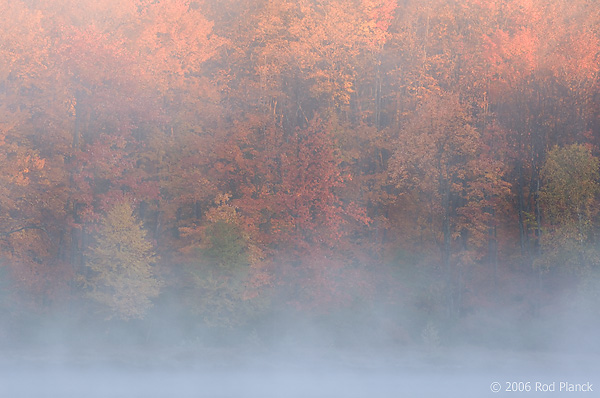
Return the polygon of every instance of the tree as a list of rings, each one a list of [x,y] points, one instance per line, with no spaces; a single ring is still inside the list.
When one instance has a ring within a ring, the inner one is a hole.
[[[489,237],[486,233],[491,215],[488,209],[494,206],[493,197],[499,194],[506,188],[496,163],[485,153],[480,132],[472,126],[467,107],[461,103],[457,95],[450,93],[432,95],[423,102],[401,132],[397,142],[397,148],[389,166],[390,176],[396,183],[404,198],[410,201],[419,201],[418,211],[406,217],[413,217],[420,237],[437,244],[441,250],[441,262],[448,295],[447,300],[449,312],[454,315],[460,308],[462,285],[462,266],[469,265],[477,256],[477,251],[483,247]]]
[[[260,264],[261,256],[260,250],[253,243],[249,235],[242,230],[237,209],[229,203],[229,195],[217,195],[214,202],[215,206],[206,212],[207,225],[203,227],[200,242],[196,241],[183,250],[189,252],[184,261],[183,286],[187,287],[184,297],[190,310],[201,317],[206,326],[221,328],[231,328],[243,324],[264,309],[266,296],[265,276]],[[192,228],[182,228],[182,236],[189,232],[192,237],[196,236]],[[255,293],[257,288],[261,294]]]
[[[570,271],[585,269],[592,262],[598,263],[598,251],[591,251],[590,239],[592,235],[592,223],[596,210],[597,197],[600,192],[600,186],[597,181],[600,164],[599,160],[591,154],[590,149],[580,144],[575,144],[562,148],[557,146],[548,152],[547,158],[541,173],[544,183],[541,193],[540,200],[546,221],[544,233],[541,240],[543,255],[535,263],[544,271],[560,265]]]
[[[557,227],[571,225],[575,225],[582,237],[587,235],[592,217],[595,212],[593,205],[600,188],[597,181],[599,168],[599,160],[591,154],[590,149],[580,144],[575,144],[562,148],[556,146],[548,153],[546,161],[542,170],[542,175],[545,184],[542,190],[541,198],[547,218],[550,224]]]
[[[235,223],[223,220],[219,220],[210,224],[206,229],[206,234],[210,242],[207,248],[195,250],[199,255],[191,265],[185,276],[192,284],[192,288],[189,305],[192,311],[203,317],[204,323],[209,326],[229,328],[244,323],[257,309],[257,300],[248,300],[246,296],[247,285],[251,283],[251,271],[248,246],[239,228]]]
[[[86,260],[90,271],[85,283],[90,289],[88,293],[89,297],[108,307],[112,312],[109,317],[116,316],[125,320],[139,318],[143,318],[148,309],[152,306],[151,299],[159,295],[161,284],[152,267],[156,260],[151,243],[146,240],[146,233],[133,215],[133,209],[129,202],[125,201],[116,205],[106,214],[96,237],[96,244],[90,250]]]

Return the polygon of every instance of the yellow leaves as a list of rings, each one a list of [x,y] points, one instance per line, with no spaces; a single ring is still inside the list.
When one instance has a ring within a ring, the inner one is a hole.
[[[151,266],[157,259],[151,245],[146,239],[146,234],[140,222],[135,219],[132,207],[127,201],[116,205],[108,212],[96,237],[96,243],[88,255],[88,265],[94,273],[87,279],[91,290],[87,293],[90,297],[107,306],[115,314],[125,320],[129,319],[142,318],[152,305],[151,298],[158,296],[162,283],[156,276]]]
[[[206,216],[208,221],[215,223],[220,221],[224,221],[230,223],[237,224],[239,220],[238,219],[237,208],[229,203],[231,196],[230,194],[218,194],[214,201],[217,206],[212,208],[208,211]]]
[[[333,99],[335,104],[344,105],[349,105],[351,94],[355,92],[354,84],[353,82],[354,78],[350,71],[347,73],[337,70],[328,70],[318,69],[309,75],[315,81],[311,88],[312,93],[316,96],[324,96]]]
[[[226,193],[224,194],[218,194],[215,199],[214,202],[216,205],[220,206],[224,205],[228,203],[231,197],[231,194]]]

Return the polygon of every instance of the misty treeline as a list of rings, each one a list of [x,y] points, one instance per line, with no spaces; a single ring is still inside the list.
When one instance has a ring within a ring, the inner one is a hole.
[[[192,339],[201,330],[249,329],[257,340],[273,337],[260,332],[267,319],[301,316],[327,321],[343,330],[380,330],[400,344],[478,339],[489,332],[509,342],[507,321],[524,322],[563,309],[561,297],[581,297],[597,317],[600,262],[599,237],[600,65],[600,6],[590,0],[153,0],[1,0],[0,5],[0,253],[1,334],[6,340],[30,333],[36,321],[60,312],[76,329],[88,321],[161,325],[160,320],[178,318]]]

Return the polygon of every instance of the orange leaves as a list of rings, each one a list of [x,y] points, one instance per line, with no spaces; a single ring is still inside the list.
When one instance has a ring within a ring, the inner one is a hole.
[[[320,302],[335,302],[346,285],[339,280],[354,271],[349,247],[361,245],[363,253],[415,243],[423,251],[447,238],[457,251],[469,246],[455,261],[475,262],[495,222],[493,211],[515,208],[508,181],[523,180],[518,199],[534,198],[532,174],[541,166],[548,144],[597,140],[597,86],[600,45],[597,5],[589,0],[463,0],[352,0],[193,1],[189,0],[48,0],[0,1],[0,222],[11,230],[26,225],[54,225],[58,243],[44,242],[37,230],[16,234],[2,243],[31,264],[27,275],[44,275],[38,262],[52,256],[82,264],[86,230],[125,196],[133,201],[165,253],[186,261],[211,245],[209,227],[221,223],[233,225],[247,252],[253,291],[243,293],[256,298],[261,287],[276,284],[273,258],[307,256],[288,277],[298,276]],[[218,288],[228,280],[225,275],[211,286]],[[523,205],[522,212],[531,212],[531,204]]]
[[[527,75],[533,72],[539,64],[538,55],[538,40],[533,31],[527,28],[522,28],[510,36],[502,31],[497,32],[497,39],[502,52],[501,56],[505,61],[500,65],[505,67],[509,66],[512,69],[501,72],[505,79],[512,79],[520,75]]]
[[[44,168],[46,160],[39,157],[38,153],[21,147],[14,143],[7,144],[3,139],[2,144],[3,150],[0,154],[0,180],[4,186],[4,189],[10,190],[12,184],[22,187],[29,185],[31,178],[35,178],[39,184],[40,171]],[[5,194],[10,195],[10,191]]]
[[[361,50],[366,47],[364,35],[360,32],[361,16],[355,4],[349,4],[336,0],[316,3],[304,0],[299,2],[279,1],[268,2],[257,14],[255,24],[260,27],[254,32],[253,44],[242,50],[250,52],[250,59],[255,60],[250,67],[255,71],[258,80],[255,85],[260,88],[267,97],[262,101],[268,101],[274,96],[281,102],[286,102],[295,96],[291,89],[298,86],[289,84],[297,78],[308,99],[312,98],[329,103],[330,107],[335,108],[347,106],[352,95],[356,90],[355,83],[357,65]]]
[[[506,184],[502,182],[501,175],[493,158],[485,156],[482,136],[471,124],[467,109],[455,95],[447,93],[441,96],[433,95],[423,102],[413,117],[400,134],[394,156],[390,162],[389,169],[391,177],[402,191],[414,193],[428,202],[431,206],[420,205],[423,212],[430,208],[431,214],[426,215],[432,224],[439,228],[446,239],[455,240],[464,235],[466,231],[470,231],[470,243],[477,248],[482,246],[491,216],[485,208],[492,209],[495,204],[491,199],[505,192]]]
[[[235,187],[229,200],[229,195],[217,197],[218,205],[206,213],[207,219],[214,220],[235,215],[239,222],[256,241],[282,248],[286,247],[302,252],[312,244],[334,245],[343,233],[345,212],[334,190],[344,185],[333,148],[322,121],[313,120],[307,128],[286,136],[278,129],[271,125],[239,124],[237,133],[218,152],[218,163],[226,166],[218,169],[218,179],[224,187]],[[365,221],[365,216],[359,211],[352,211],[351,217]]]
[[[597,60],[600,49],[599,39],[590,27],[598,22],[592,22],[596,17],[585,1],[560,1],[548,2],[531,0],[526,2],[506,3],[495,10],[491,22],[495,21],[496,25],[488,24],[488,31],[483,37],[483,45],[490,60],[490,74],[499,76],[505,84],[515,87],[532,76],[542,76],[549,73],[566,82],[591,80],[597,74],[599,69]],[[577,23],[568,22],[576,19]]]
[[[0,4],[0,42],[4,43],[0,51],[0,81],[4,81],[9,75],[18,80],[29,75],[41,73],[46,68],[47,56],[47,49],[43,44],[47,44],[48,38],[44,36],[42,29],[43,14],[39,11],[30,9],[20,0],[4,1]]]
[[[366,34],[371,45],[376,48],[379,48],[385,44],[390,35],[388,31],[394,17],[394,13],[398,5],[398,2],[394,0],[362,0],[362,5],[363,11],[366,15],[365,22],[363,22],[362,27]]]
[[[143,61],[142,65],[146,73],[163,84],[163,92],[169,86],[180,85],[201,73],[200,69],[203,63],[215,55],[218,48],[225,42],[212,33],[213,23],[207,20],[196,6],[192,8],[190,0],[169,0],[158,2],[146,2],[140,6],[139,20],[134,21],[138,26],[138,35],[133,44],[132,48]]]
[[[586,1],[577,0],[568,2],[559,2],[548,9],[544,23],[540,28],[540,34],[543,38],[542,49],[544,56],[544,67],[549,69],[556,76],[567,83],[573,90],[578,90],[598,77],[600,66],[600,38],[596,29],[600,18],[597,7]]]
[[[34,301],[41,299],[52,300],[57,292],[64,288],[62,276],[69,278],[61,264],[55,264],[55,243],[52,236],[54,225],[44,228],[45,217],[54,203],[48,196],[48,190],[52,189],[49,183],[46,162],[17,131],[9,130],[4,134],[0,152],[0,259],[8,259],[6,263],[11,270],[15,291],[21,291],[23,297],[31,295]],[[49,267],[48,263],[54,263],[57,267]]]

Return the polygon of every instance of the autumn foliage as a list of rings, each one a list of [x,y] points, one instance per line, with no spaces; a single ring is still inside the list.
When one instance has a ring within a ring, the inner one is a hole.
[[[599,271],[594,248],[598,243],[598,162],[600,139],[600,16],[596,3],[583,0],[480,1],[415,0],[239,1],[175,0],[21,1],[0,1],[0,268],[13,304],[26,305],[42,314],[67,303],[84,302],[100,314],[125,319],[143,319],[162,298],[180,295],[189,313],[208,325],[230,327],[254,321],[280,304],[304,314],[329,314],[377,300],[388,306],[405,306],[423,314],[412,331],[408,321],[396,321],[416,339],[428,323],[465,317],[491,305],[516,305],[519,311],[539,311],[552,286],[577,290],[586,276]],[[566,261],[558,248],[573,262],[587,264],[562,286],[558,271]],[[514,304],[515,296],[528,298]]]

